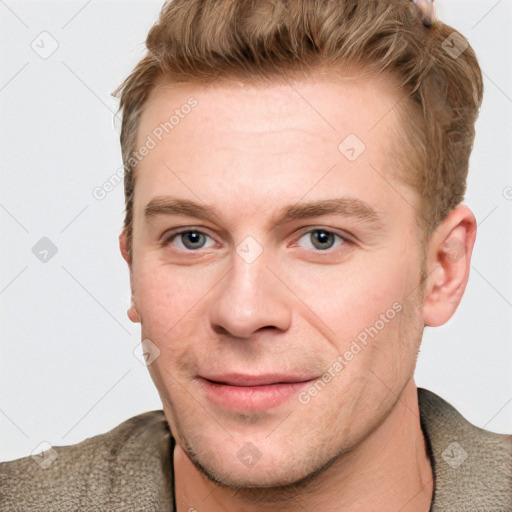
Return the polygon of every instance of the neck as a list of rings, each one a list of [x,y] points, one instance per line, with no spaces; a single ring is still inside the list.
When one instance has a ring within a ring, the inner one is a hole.
[[[212,482],[196,468],[178,443],[174,451],[175,489],[177,512],[221,512],[254,512],[264,510],[268,512],[296,512],[320,508],[326,512],[354,512],[362,510],[413,512],[429,512],[433,487],[433,475],[420,422],[416,385],[411,378],[386,420],[349,452],[342,455],[328,468],[302,486],[286,490],[269,488],[240,490],[236,491]]]

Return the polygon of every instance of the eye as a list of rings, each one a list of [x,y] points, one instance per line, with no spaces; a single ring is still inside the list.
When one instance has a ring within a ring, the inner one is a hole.
[[[215,242],[206,234],[196,230],[189,230],[176,233],[174,233],[164,239],[161,245],[165,246],[175,242],[174,245],[180,249],[190,251],[214,246]],[[210,239],[212,243],[209,245],[205,245],[208,239]]]
[[[310,249],[314,249],[323,251],[337,247],[341,246],[346,242],[341,235],[332,232],[325,229],[315,229],[306,233],[299,238],[299,242],[301,240],[305,240],[306,248]],[[338,238],[339,242],[337,246],[335,246],[336,238]]]

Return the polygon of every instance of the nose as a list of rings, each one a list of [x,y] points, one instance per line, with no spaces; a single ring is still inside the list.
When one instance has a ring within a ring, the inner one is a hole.
[[[211,325],[214,331],[220,334],[228,334],[233,337],[245,339],[264,329],[273,329],[284,331],[289,328],[292,316],[290,299],[287,295],[287,289],[277,277],[275,270],[268,268],[268,259],[264,257],[264,253],[254,261],[248,262],[241,257],[237,253],[233,253],[232,267],[222,281],[220,286],[215,287],[216,294],[209,312]]]

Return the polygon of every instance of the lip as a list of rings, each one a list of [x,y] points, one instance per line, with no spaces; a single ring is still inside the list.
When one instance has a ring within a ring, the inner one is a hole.
[[[238,373],[231,373],[227,374],[213,374],[201,375],[200,378],[221,384],[244,387],[257,386],[273,385],[285,383],[298,383],[308,381],[314,378],[311,374],[294,374],[272,373],[253,375]]]
[[[301,389],[310,384],[315,379],[310,375],[265,374],[257,375],[235,374],[225,374],[205,377],[199,376],[199,383],[207,399],[224,408],[240,410],[264,410],[277,407],[299,393]]]

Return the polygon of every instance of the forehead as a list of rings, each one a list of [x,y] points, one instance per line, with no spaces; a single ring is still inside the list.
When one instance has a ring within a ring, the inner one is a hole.
[[[172,84],[161,80],[152,91],[141,114],[135,150],[149,144],[151,148],[136,167],[135,208],[141,213],[150,199],[167,194],[176,195],[177,190],[190,199],[208,198],[239,210],[243,205],[242,196],[256,200],[258,196],[268,204],[281,199],[297,200],[299,196],[309,192],[324,195],[335,187],[355,196],[374,193],[374,201],[388,203],[395,199],[386,180],[394,180],[391,163],[394,159],[398,125],[395,107],[400,99],[391,80],[385,77],[364,79],[327,74],[301,80],[287,79],[268,84],[259,84],[236,81],[219,81],[207,84]],[[235,204],[233,193],[238,194],[240,203]]]
[[[194,110],[194,117],[200,117],[202,123],[216,122],[217,130],[223,130],[258,133],[274,129],[301,128],[307,123],[311,130],[320,135],[326,130],[339,131],[338,136],[345,130],[357,131],[362,139],[371,139],[369,133],[381,125],[377,132],[385,131],[396,122],[395,107],[400,99],[391,75],[368,76],[364,77],[360,74],[345,75],[331,71],[324,71],[301,78],[283,76],[267,82],[257,82],[246,79],[227,78],[205,83],[173,83],[160,78],[152,89],[143,108],[139,124],[138,139],[154,127],[155,121],[166,121],[175,110],[179,110],[192,97],[196,98],[201,108]]]

